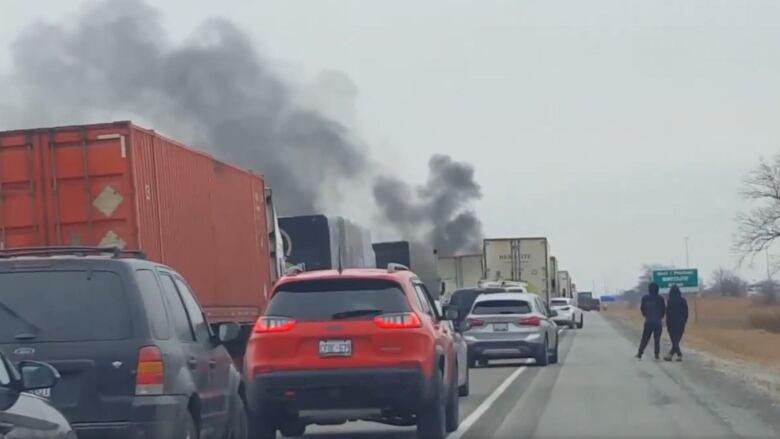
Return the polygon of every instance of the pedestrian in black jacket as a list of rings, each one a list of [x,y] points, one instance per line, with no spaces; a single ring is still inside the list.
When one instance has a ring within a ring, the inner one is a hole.
[[[656,361],[660,359],[660,342],[662,331],[662,324],[666,309],[664,300],[659,294],[659,286],[655,283],[650,283],[648,287],[648,294],[643,297],[641,301],[641,311],[645,321],[641,340],[638,352],[636,357],[641,359],[644,351],[652,335],[654,339],[654,352]]]
[[[682,361],[682,354],[680,348],[680,342],[683,335],[688,318],[688,307],[686,299],[682,297],[681,291],[677,285],[673,285],[670,291],[667,308],[666,319],[666,323],[672,345],[671,352],[664,358],[667,362],[672,360],[673,355],[677,354],[677,361]]]

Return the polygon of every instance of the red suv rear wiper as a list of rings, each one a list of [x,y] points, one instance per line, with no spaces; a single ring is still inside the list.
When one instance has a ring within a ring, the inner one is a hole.
[[[353,310],[334,313],[331,317],[332,319],[337,320],[352,318],[357,317],[378,315],[384,313],[384,311],[379,309],[356,309],[358,310]]]

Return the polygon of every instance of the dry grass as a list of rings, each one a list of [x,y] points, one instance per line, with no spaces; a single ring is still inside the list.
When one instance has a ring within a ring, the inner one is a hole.
[[[689,299],[690,316],[682,346],[687,345],[725,359],[742,361],[757,365],[774,369],[780,368],[780,305],[773,306],[757,304],[746,298],[699,298]],[[641,325],[642,319],[637,305],[619,303],[609,307],[606,314],[629,322],[637,326]]]

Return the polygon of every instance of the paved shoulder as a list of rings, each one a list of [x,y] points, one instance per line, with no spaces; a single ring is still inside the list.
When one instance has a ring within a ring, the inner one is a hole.
[[[639,361],[633,358],[636,347],[598,314],[589,312],[586,317],[586,329],[569,334],[568,341],[572,345],[560,366],[541,369],[521,394],[514,395],[516,401],[492,437],[499,438],[529,437],[536,438],[570,437],[631,438],[694,438],[775,437],[774,431],[757,417],[740,409],[738,424],[725,412],[717,407],[717,401],[704,401],[697,390],[682,384],[674,378],[673,368],[682,366],[677,363],[661,363],[650,360]]]

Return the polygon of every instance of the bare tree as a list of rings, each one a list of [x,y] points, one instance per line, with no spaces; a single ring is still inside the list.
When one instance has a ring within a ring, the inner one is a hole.
[[[712,284],[709,291],[713,293],[725,296],[742,296],[746,294],[749,286],[747,282],[732,271],[721,267],[713,272],[711,282]]]
[[[738,216],[739,229],[734,243],[736,250],[740,253],[742,261],[759,253],[766,250],[780,235],[780,155],[776,155],[772,161],[761,158],[758,166],[745,178],[742,193],[745,198],[759,204],[749,211]]]

